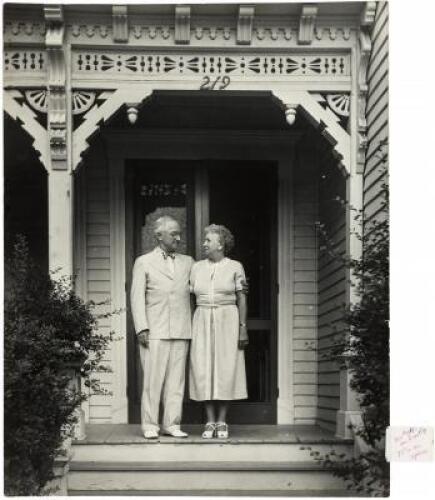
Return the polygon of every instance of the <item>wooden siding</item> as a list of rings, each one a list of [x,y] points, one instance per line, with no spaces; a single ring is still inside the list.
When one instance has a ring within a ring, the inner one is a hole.
[[[366,228],[368,224],[379,216],[383,199],[381,187],[385,179],[385,165],[382,152],[379,148],[380,143],[388,138],[388,91],[389,87],[388,78],[388,6],[387,2],[378,2],[377,7],[375,21],[371,34],[372,48],[367,74],[368,86],[368,93],[366,113],[367,119],[367,132],[368,144],[364,177],[364,212]]]
[[[336,413],[339,408],[340,380],[340,374],[338,366],[332,359],[330,349],[344,332],[345,326],[343,321],[346,287],[345,266],[338,256],[344,256],[346,249],[346,223],[344,206],[340,200],[345,200],[345,180],[341,173],[336,166],[330,163],[320,165],[318,196],[319,200],[319,220],[323,229],[319,237],[318,270],[318,386],[317,419],[319,425],[335,432],[336,422]]]
[[[101,150],[98,146],[93,149],[94,154],[89,156],[84,167],[86,178],[84,185],[86,196],[85,202],[86,206],[85,212],[86,238],[85,248],[86,256],[86,289],[87,299],[100,303],[107,302],[96,307],[97,314],[106,313],[112,310],[110,303],[111,293],[110,270],[110,198],[108,168]],[[89,400],[88,417],[90,423],[106,423],[111,422],[112,407],[111,402],[111,394],[105,395],[92,395]],[[101,387],[110,393],[114,374],[110,372],[102,372],[97,375],[100,382]],[[110,330],[110,318],[100,318],[99,323],[99,331],[104,334],[108,334]],[[111,351],[109,348],[103,359],[103,364],[111,368]]]
[[[294,268],[293,309],[294,313],[293,324],[293,367],[295,424],[314,424],[316,419],[317,393],[317,265],[317,247],[315,225],[317,214],[317,198],[314,166],[307,153],[302,151],[300,155],[301,160],[296,163],[293,192],[294,204],[294,218],[293,225],[294,235],[293,264]]]

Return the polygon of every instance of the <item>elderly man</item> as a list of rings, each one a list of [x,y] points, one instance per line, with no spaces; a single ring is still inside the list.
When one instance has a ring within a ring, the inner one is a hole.
[[[137,334],[144,377],[141,406],[142,428],[145,439],[158,438],[159,429],[159,408],[161,396],[163,400],[163,412],[162,433],[177,437],[187,437],[180,427],[185,380],[185,366],[191,334],[191,315],[189,281],[190,271],[194,261],[191,257],[176,252],[180,241],[180,227],[177,221],[168,216],[163,216],[156,221],[154,229],[157,245],[154,250],[137,258],[134,265],[131,293],[131,306],[135,329]]]

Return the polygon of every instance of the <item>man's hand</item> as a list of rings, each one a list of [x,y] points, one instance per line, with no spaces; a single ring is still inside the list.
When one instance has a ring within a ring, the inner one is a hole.
[[[242,287],[242,292],[247,295],[249,292],[249,286],[248,279],[240,281],[243,288]]]
[[[149,329],[147,329],[139,332],[137,335],[138,342],[141,344],[146,348],[150,347],[149,346]]]
[[[239,330],[239,335],[238,348],[240,349],[244,349],[248,346],[249,342],[249,339],[247,331],[247,327],[245,326],[240,325]]]

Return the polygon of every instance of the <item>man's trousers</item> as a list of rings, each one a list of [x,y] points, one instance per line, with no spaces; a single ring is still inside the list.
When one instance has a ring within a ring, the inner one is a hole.
[[[159,406],[161,400],[163,405],[163,414],[162,425],[163,429],[171,431],[180,427],[185,383],[185,369],[189,340],[183,339],[150,339],[148,349],[140,343],[140,354],[143,371],[143,390],[141,404],[142,431],[151,430],[159,431]]]

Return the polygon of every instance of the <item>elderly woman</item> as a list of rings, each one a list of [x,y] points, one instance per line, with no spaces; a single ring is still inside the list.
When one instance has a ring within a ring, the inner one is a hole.
[[[190,355],[190,398],[197,401],[204,401],[207,417],[203,438],[228,438],[228,427],[226,420],[229,401],[247,398],[244,350],[248,343],[247,326],[246,328],[247,307],[244,283],[245,279],[244,269],[241,263],[226,257],[234,245],[234,237],[225,226],[212,224],[205,229],[205,238],[203,246],[206,258],[193,265],[190,277],[191,291],[195,294],[197,307],[194,314]]]

